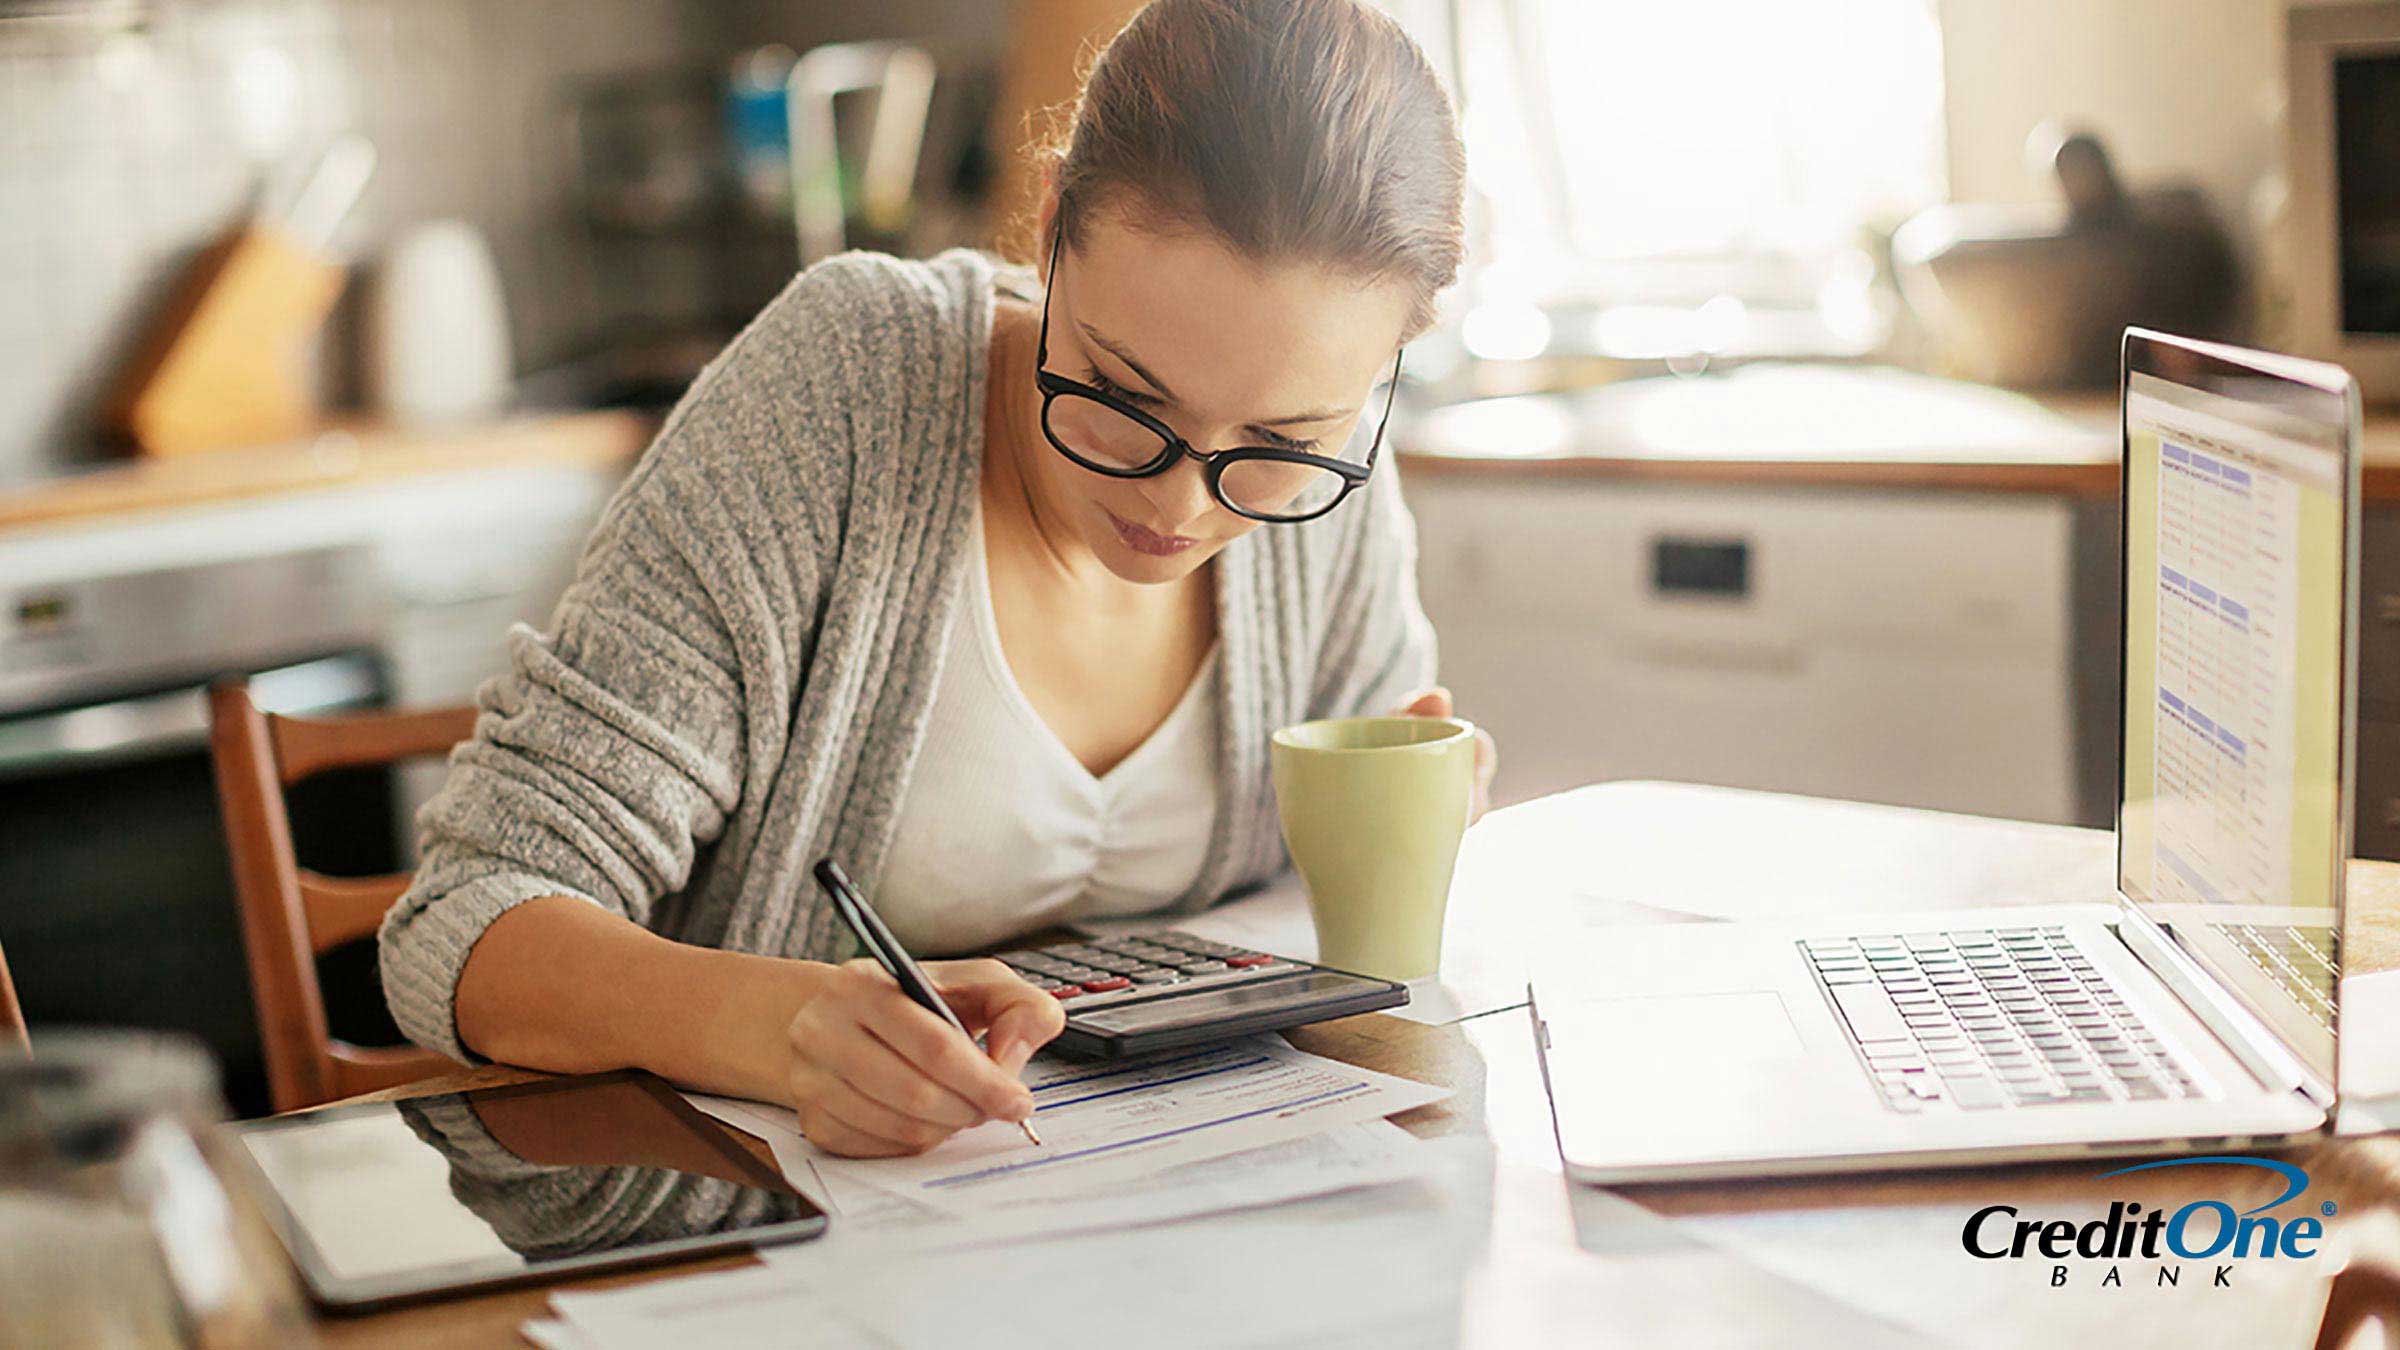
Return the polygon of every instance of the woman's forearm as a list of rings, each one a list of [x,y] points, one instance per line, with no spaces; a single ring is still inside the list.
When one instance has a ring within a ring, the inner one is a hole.
[[[693,946],[667,939],[585,901],[558,895],[525,902],[497,919],[477,942],[462,972],[454,998],[458,1036],[472,1051],[498,1061],[556,1072],[588,1072],[627,1067],[647,1069],[686,1087],[779,1101],[787,1089],[788,1025],[826,966]]]

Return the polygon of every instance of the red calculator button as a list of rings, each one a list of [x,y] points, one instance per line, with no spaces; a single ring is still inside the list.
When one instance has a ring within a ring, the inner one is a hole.
[[[1258,966],[1271,963],[1275,959],[1269,955],[1253,953],[1226,957],[1225,964],[1232,967],[1241,968]]]
[[[1073,985],[1061,985],[1048,990],[1054,998],[1061,1000],[1071,999],[1081,995],[1084,991],[1081,987]]]
[[[1112,976],[1107,978],[1085,982],[1081,987],[1083,991],[1094,993],[1110,992],[1131,987],[1131,980],[1122,976]]]

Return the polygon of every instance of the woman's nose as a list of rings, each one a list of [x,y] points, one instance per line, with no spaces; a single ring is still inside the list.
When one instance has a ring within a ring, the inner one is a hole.
[[[1187,456],[1167,472],[1143,482],[1144,494],[1169,529],[1177,531],[1199,519],[1217,505],[1206,484],[1204,464]]]

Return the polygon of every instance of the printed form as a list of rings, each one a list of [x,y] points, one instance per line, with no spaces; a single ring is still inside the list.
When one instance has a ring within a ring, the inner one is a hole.
[[[1445,1090],[1300,1052],[1279,1039],[1261,1037],[1122,1063],[1093,1063],[1038,1055],[1025,1071],[1044,1144],[1030,1145],[1012,1123],[993,1122],[962,1132],[921,1156],[853,1161],[819,1153],[799,1140],[797,1118],[786,1108],[694,1098],[703,1108],[769,1141],[788,1176],[808,1166],[846,1211],[857,1207],[857,1187],[865,1186],[933,1210],[958,1211],[1118,1185],[1171,1166],[1252,1150],[1404,1111],[1450,1096]]]
[[[2288,629],[2298,609],[2300,487],[2249,452],[2171,428],[2162,435],[2157,525],[2155,892],[2162,901],[2256,903],[2284,898],[2292,872],[2296,645]]]

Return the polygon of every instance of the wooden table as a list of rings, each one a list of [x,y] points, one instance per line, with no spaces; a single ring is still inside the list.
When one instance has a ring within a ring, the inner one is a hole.
[[[1831,1236],[1909,1224],[1938,1227],[1947,1242],[1890,1291],[1872,1279],[1828,1297],[1794,1288],[1802,1306],[1857,1310],[1856,1321],[1785,1327],[1791,1343],[1904,1344],[1942,1331],[1942,1308],[1985,1320],[2064,1336],[2089,1344],[2135,1305],[2094,1302],[2089,1326],[2036,1286],[2031,1271],[2000,1272],[1957,1251],[1956,1226],[1983,1203],[2014,1203],[2030,1214],[2121,1198],[2174,1205],[2196,1197],[2191,1179],[2171,1171],[2093,1185],[2098,1166],[2084,1163],[1815,1179],[1644,1187],[1617,1192],[1641,1207],[1601,1233],[1578,1192],[1561,1179],[1522,1005],[1439,1028],[1373,1014],[1294,1031],[1290,1041],[1309,1052],[1453,1088],[1453,1098],[1395,1118],[1421,1138],[1475,1130],[1492,1138],[1499,1176],[1491,1253],[1468,1296],[1469,1342],[1505,1345],[1524,1333],[1587,1325],[1594,1310],[1576,1291],[1616,1278],[1626,1232],[1647,1243],[1687,1226],[1713,1245],[1729,1226],[1804,1224],[1786,1268],[1806,1264],[1813,1222]],[[1745,895],[1785,896],[1805,908],[1844,896],[1860,911],[1974,903],[2029,903],[2109,893],[2109,836],[2098,832],[1727,790],[1616,783],[1497,811],[1471,833],[1454,894],[1451,952],[1467,957],[1486,933],[1521,943],[1527,915],[1626,897],[1714,913]],[[545,1289],[506,1292],[322,1324],[328,1344],[414,1346],[510,1344],[520,1323],[544,1312]],[[2400,1142],[2330,1141],[2296,1156],[2314,1177],[2310,1201],[2333,1199],[2351,1219],[2379,1210],[2400,1190]],[[2354,889],[2378,955],[2400,953],[2400,869],[2374,864]],[[2190,1344],[2221,1344],[2227,1303],[2210,1304],[2195,1291],[2151,1291],[2138,1310],[2149,1326],[2191,1318]],[[525,1071],[487,1067],[378,1095],[396,1097],[519,1081]],[[2254,1205],[2274,1196],[2272,1177],[2211,1176],[2205,1195]],[[749,1258],[724,1258],[579,1283],[594,1288],[746,1263]],[[1666,1328],[1603,1324],[1632,1343]],[[2313,1312],[2290,1331],[2303,1344]]]

